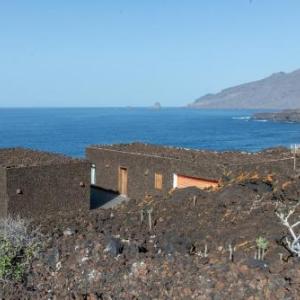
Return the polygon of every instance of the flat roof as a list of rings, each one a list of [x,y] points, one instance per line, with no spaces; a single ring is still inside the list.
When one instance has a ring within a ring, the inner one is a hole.
[[[136,142],[135,143],[125,144],[101,145],[92,145],[87,148],[95,148],[133,154],[181,160],[197,163],[208,163],[212,165],[224,166],[263,163],[266,163],[278,160],[290,159],[292,155],[290,150],[286,148],[280,147],[267,149],[260,152],[227,151],[220,152],[216,151],[202,150],[182,148],[147,144]]]
[[[80,159],[76,159],[59,154],[41,151],[39,151],[23,148],[0,148],[0,167],[10,168],[15,167],[39,166],[44,165],[63,164],[75,161],[81,161]]]

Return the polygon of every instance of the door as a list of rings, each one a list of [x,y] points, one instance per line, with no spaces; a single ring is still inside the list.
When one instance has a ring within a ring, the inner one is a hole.
[[[162,174],[158,173],[155,173],[155,179],[154,186],[155,184],[155,189],[160,190],[162,190],[163,184],[163,178]]]
[[[119,192],[122,196],[123,195],[127,196],[128,188],[127,189],[128,181],[128,175],[127,168],[120,167],[119,170]]]

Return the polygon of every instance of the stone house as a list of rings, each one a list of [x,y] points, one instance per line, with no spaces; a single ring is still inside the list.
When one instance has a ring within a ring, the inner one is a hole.
[[[175,188],[182,188],[191,186],[195,186],[202,189],[209,188],[216,188],[222,175],[223,168],[221,164],[219,165],[213,153],[205,151],[200,151],[150,145],[137,143],[131,144],[107,145],[97,145],[91,146],[86,149],[86,157],[92,163],[91,178],[92,186],[111,191],[133,198],[142,197],[148,195],[163,194]]]
[[[18,215],[27,217],[31,217],[49,214],[64,210],[83,209],[89,209],[90,193],[90,164],[87,160],[69,158],[61,155],[20,148],[11,148],[7,149],[0,149],[0,217],[4,217],[8,215]]]

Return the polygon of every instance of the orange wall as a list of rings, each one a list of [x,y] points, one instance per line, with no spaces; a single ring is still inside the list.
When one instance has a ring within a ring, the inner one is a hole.
[[[177,188],[184,188],[193,186],[197,187],[201,189],[210,188],[214,188],[218,187],[218,181],[214,180],[210,180],[199,178],[185,176],[181,175],[177,175]]]

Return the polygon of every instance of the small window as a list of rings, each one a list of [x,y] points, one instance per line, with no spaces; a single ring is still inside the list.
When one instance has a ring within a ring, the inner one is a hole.
[[[163,178],[162,174],[156,173],[155,174],[155,189],[161,190],[163,185]]]
[[[92,164],[91,167],[91,184],[94,185],[96,184],[96,168],[95,164]]]

